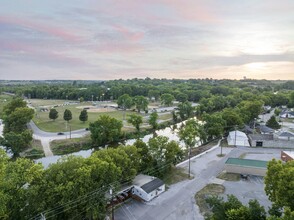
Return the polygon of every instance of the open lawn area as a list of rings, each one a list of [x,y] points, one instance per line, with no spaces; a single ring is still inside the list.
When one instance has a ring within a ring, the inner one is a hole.
[[[49,111],[41,111],[37,104],[33,104],[36,109],[36,113],[34,116],[33,120],[38,127],[42,130],[50,132],[63,132],[71,130],[75,130],[82,129],[88,127],[90,122],[94,122],[98,119],[100,115],[108,115],[119,120],[123,119],[124,112],[123,111],[108,107],[108,108],[92,106],[87,103],[76,104],[68,105],[63,105],[59,104],[53,100],[41,100],[40,102],[43,106],[54,105],[61,105],[54,108],[58,111],[58,118],[54,121],[49,118]],[[88,121],[84,123],[79,120],[79,116],[83,108],[88,108]],[[65,109],[71,110],[72,115],[72,119],[66,127],[66,122],[63,118],[63,116]],[[127,111],[125,115],[134,114],[139,114],[132,111]],[[34,100],[31,100],[32,105]],[[50,108],[47,109],[50,110]]]

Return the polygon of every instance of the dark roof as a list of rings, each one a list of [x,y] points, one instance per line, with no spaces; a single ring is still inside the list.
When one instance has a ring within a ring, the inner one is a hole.
[[[228,158],[226,162],[224,163],[227,164],[240,166],[247,167],[264,168],[266,169],[267,167],[267,163],[269,162],[265,161],[257,160],[246,159],[232,158]]]
[[[250,134],[249,137],[251,140],[259,141],[268,140],[273,140],[274,138],[273,139],[273,134]]]
[[[161,186],[164,185],[164,182],[161,180],[157,178],[156,178],[150,182],[147,183],[141,186],[141,187],[145,192],[149,193]]]
[[[274,132],[274,129],[273,129],[269,127],[264,125],[261,125],[259,126],[260,132],[266,133],[270,133]]]
[[[290,132],[289,132],[285,131],[287,132],[283,132],[278,135],[281,137],[294,137],[294,134]]]

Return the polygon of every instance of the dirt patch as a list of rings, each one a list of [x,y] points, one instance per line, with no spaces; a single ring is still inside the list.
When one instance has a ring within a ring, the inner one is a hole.
[[[112,112],[117,110],[113,108],[104,107],[101,107],[97,108],[96,106],[79,106],[75,108],[82,109],[86,109],[88,113],[89,112]]]

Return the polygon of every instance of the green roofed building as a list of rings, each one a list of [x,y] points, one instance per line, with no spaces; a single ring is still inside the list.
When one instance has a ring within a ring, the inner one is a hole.
[[[266,175],[268,161],[255,160],[247,159],[232,158],[228,158],[226,162],[225,163],[225,169],[227,173],[236,173],[249,175],[264,176]]]

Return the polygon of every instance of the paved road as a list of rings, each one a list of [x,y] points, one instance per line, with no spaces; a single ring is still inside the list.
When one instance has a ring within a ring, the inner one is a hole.
[[[173,185],[165,192],[155,199],[148,203],[141,203],[133,201],[124,205],[115,212],[115,219],[120,220],[132,219],[149,220],[161,220],[165,219],[172,220],[184,219],[191,220],[193,219],[198,220],[204,219],[195,203],[194,194],[209,183],[214,181],[216,175],[223,170],[224,162],[228,156],[232,156],[234,152],[233,148],[224,148],[223,151],[227,156],[221,158],[216,156],[221,150],[218,148],[198,158],[192,160],[191,165],[191,172],[195,177],[191,180],[187,180]],[[185,163],[180,166],[183,167],[187,167],[189,163]]]
[[[46,132],[41,130],[37,127],[33,121],[31,121],[28,125],[28,126],[33,132],[33,138],[35,139],[39,139],[41,142],[44,151],[45,157],[49,157],[54,155],[53,154],[50,147],[50,142],[54,140],[66,139],[70,137],[70,132],[64,132],[63,131],[64,135],[57,135],[57,132]],[[89,131],[87,131],[84,129],[79,129],[81,130],[76,130],[71,132],[71,136],[72,138],[76,138],[81,137],[89,133]]]
[[[209,183],[218,183],[222,184],[221,180],[217,179],[216,176],[223,170],[225,161],[229,157],[238,157],[245,153],[249,153],[249,158],[254,155],[259,157],[259,159],[264,158],[268,160],[272,158],[277,158],[280,153],[280,149],[249,148],[247,147],[240,147],[236,148],[223,148],[223,151],[226,156],[221,158],[216,155],[220,153],[220,148],[217,148],[203,155],[199,158],[192,159],[191,167],[191,171],[195,179],[183,181],[173,185],[165,192],[150,202],[146,203],[141,203],[133,200],[121,206],[115,213],[115,220],[126,220],[130,219],[135,220],[179,220],[200,220],[204,219],[195,203],[194,197],[196,193]],[[254,190],[259,193],[259,197],[266,197],[263,191],[263,183],[258,185],[259,188]],[[188,164],[186,163],[180,166],[187,168]],[[239,196],[244,196],[248,192],[244,192]],[[264,198],[265,204],[263,205],[267,205],[267,198]],[[231,189],[232,194],[234,189]]]

